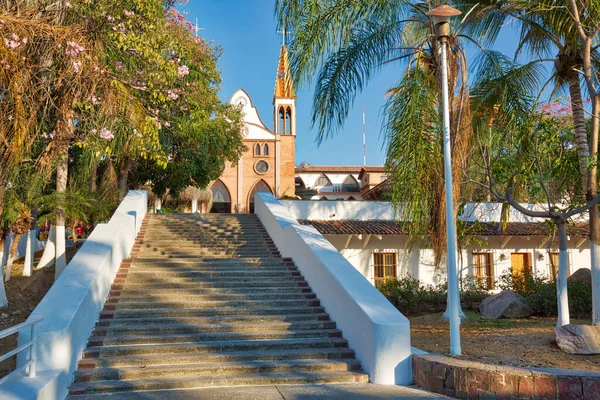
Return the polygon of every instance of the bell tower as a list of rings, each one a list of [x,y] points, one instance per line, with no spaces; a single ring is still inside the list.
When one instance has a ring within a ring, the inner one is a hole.
[[[293,86],[293,82],[290,71],[287,49],[285,43],[281,47],[277,73],[273,102],[274,108],[274,132],[278,135],[296,135],[296,117],[295,102],[296,98]]]
[[[296,99],[289,64],[287,47],[285,42],[286,38],[286,33],[283,29],[283,41],[280,52],[273,100],[274,112],[274,122],[273,129],[276,139],[276,189],[275,193],[278,198],[283,197],[295,197],[295,149],[296,127],[296,112],[295,103]]]

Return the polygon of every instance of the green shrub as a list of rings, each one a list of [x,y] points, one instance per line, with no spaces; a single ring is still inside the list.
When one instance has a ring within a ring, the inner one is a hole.
[[[426,285],[417,279],[409,276],[405,276],[395,279],[386,280],[380,285],[379,289],[390,302],[404,314],[408,315],[423,314],[437,312],[442,312],[446,310],[447,296],[447,282],[442,282],[437,285]],[[482,289],[473,289],[461,291],[461,301],[464,309],[476,309],[481,301],[490,294]]]
[[[511,290],[520,295],[523,296],[534,312],[534,315],[555,317],[558,313],[556,285],[554,281],[546,277],[536,277],[531,274],[518,274],[514,277],[511,270],[500,276],[497,286],[503,290]],[[591,285],[584,282],[568,282],[567,287],[569,302],[569,310],[572,317],[586,318],[591,316],[592,306],[592,302]]]

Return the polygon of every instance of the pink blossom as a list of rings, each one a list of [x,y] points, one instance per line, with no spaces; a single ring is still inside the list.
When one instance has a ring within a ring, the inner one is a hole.
[[[171,126],[170,122],[165,122],[165,124],[163,124],[167,127],[171,127]]]
[[[116,19],[112,16],[111,15],[107,15],[106,18],[109,22],[111,22],[115,20]]]
[[[130,17],[132,17],[136,14],[133,11],[125,10],[123,12],[125,16]]]
[[[167,96],[171,99],[175,100],[179,98],[179,96],[175,90],[171,89],[169,89],[167,93]]]
[[[120,61],[116,61],[118,62],[115,62],[115,66],[120,70],[124,70],[126,68],[124,64]]]
[[[66,46],[65,53],[66,55],[74,57],[78,55],[85,50],[84,48],[77,43],[73,41],[67,43],[67,48]]]
[[[93,95],[91,99],[93,105],[99,105],[101,103],[100,98],[99,98],[94,95]]]
[[[179,76],[185,76],[189,74],[189,67],[184,65],[178,68],[178,72]]]
[[[110,140],[114,138],[114,136],[113,132],[105,128],[103,128],[100,132],[100,137],[105,140]]]
[[[79,61],[75,61],[77,62],[73,62],[73,67],[75,72],[78,73],[81,67],[82,63]]]

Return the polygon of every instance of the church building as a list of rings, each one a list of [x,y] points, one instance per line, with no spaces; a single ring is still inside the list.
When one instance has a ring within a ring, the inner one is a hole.
[[[269,129],[263,122],[248,93],[241,89],[235,92],[229,101],[241,107],[244,114],[243,141],[247,148],[236,165],[227,163],[221,177],[209,185],[213,193],[213,205],[212,212],[231,213],[252,213],[254,209],[254,195],[258,192],[268,192],[278,197],[295,197],[295,147],[296,125],[295,95],[289,65],[287,49],[284,44],[281,48],[273,100],[273,130]]]

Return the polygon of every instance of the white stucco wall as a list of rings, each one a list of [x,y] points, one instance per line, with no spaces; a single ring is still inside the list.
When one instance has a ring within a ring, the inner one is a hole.
[[[117,209],[108,223],[97,226],[46,295],[28,318],[44,317],[40,324],[37,346],[38,359],[37,364],[38,378],[32,379],[21,375],[5,383],[0,389],[0,399],[62,399],[67,395],[67,390],[82,353],[86,346],[91,331],[98,317],[122,260],[129,256],[147,209],[147,193],[143,191],[130,191]],[[19,334],[19,345],[30,341],[30,333],[28,329]],[[23,365],[26,360],[23,352],[18,360],[18,365]]]
[[[321,235],[313,227],[300,225],[281,203],[270,194],[257,193],[255,199],[255,211],[284,257],[291,257],[325,308],[342,331],[344,336],[373,383],[408,385],[412,380],[412,372],[409,321],[377,290]]]
[[[330,201],[325,203],[308,200],[287,200],[281,202],[297,219],[310,220],[396,220],[394,210],[390,202],[360,202]],[[500,222],[501,203],[468,203],[461,217],[464,220],[486,222]],[[527,217],[511,207],[509,222],[541,222],[545,219]],[[543,206],[537,205],[523,204],[527,209],[543,210]],[[587,214],[583,213],[577,220],[584,221]]]
[[[429,248],[421,248],[417,245],[408,246],[406,236],[384,235],[379,238],[375,235],[371,236],[365,246],[368,234],[359,239],[358,235],[325,235],[326,239],[366,278],[373,284],[374,280],[373,253],[377,251],[389,251],[397,253],[397,277],[409,275],[419,279],[425,283],[435,285],[446,280],[446,267],[443,260],[439,268],[435,268],[433,251]],[[502,248],[502,237],[489,237],[478,244],[463,249],[459,262],[463,277],[473,276],[473,253],[488,252],[492,254],[492,269],[496,281],[500,276],[509,272],[511,267],[511,253],[531,253],[532,269],[535,275],[539,277],[549,277],[551,273],[549,258],[545,244],[546,237],[532,236],[530,237],[514,237]],[[569,238],[569,248],[570,274],[581,268],[590,268],[590,257],[589,244],[587,240],[578,248],[580,238]]]

